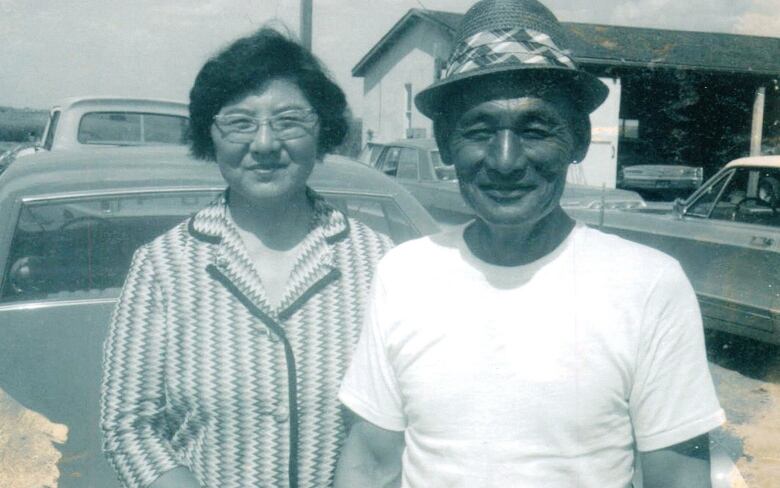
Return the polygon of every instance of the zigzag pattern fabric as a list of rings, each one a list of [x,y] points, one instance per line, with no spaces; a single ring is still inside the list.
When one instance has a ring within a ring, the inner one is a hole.
[[[236,229],[227,216],[224,197],[138,251],[113,316],[105,346],[100,425],[104,433],[104,451],[125,486],[132,488],[146,487],[166,471],[178,466],[188,467],[205,488],[288,487],[290,444],[290,406],[288,402],[288,374],[283,345],[234,293],[236,289],[264,313],[282,325],[296,357],[297,373],[299,442],[297,447],[299,487],[321,488],[331,485],[338,453],[345,434],[337,391],[358,337],[375,264],[391,246],[389,239],[346,217],[310,191],[316,209],[312,228],[304,242],[280,307],[271,308],[252,262]]]
[[[568,52],[559,48],[549,35],[529,29],[516,28],[514,29],[499,29],[480,32],[464,40],[454,51],[449,62],[446,77],[471,71],[480,68],[510,63],[530,64],[554,66],[560,66],[572,69],[577,69]]]

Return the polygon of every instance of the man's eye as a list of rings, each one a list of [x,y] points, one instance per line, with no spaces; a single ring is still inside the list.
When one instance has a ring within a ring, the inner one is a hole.
[[[461,132],[463,138],[474,141],[483,141],[492,138],[494,134],[489,128],[483,127],[474,128],[466,129]]]
[[[520,131],[519,133],[523,138],[530,139],[543,139],[549,136],[550,132],[544,129],[540,128],[527,128]]]

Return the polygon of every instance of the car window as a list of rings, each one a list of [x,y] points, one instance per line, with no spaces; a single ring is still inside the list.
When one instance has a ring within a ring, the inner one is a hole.
[[[401,148],[396,177],[400,179],[405,179],[418,180],[418,167],[419,169],[418,152],[416,149],[408,148]]]
[[[360,221],[376,231],[389,237],[397,244],[413,238],[420,237],[420,233],[405,214],[395,201],[388,197],[351,195],[341,194],[328,194],[323,194],[330,203],[350,217]]]
[[[375,144],[369,143],[364,148],[359,155],[358,160],[370,166],[374,166],[379,156],[384,148],[384,146]]]
[[[438,180],[451,181],[456,181],[457,179],[456,173],[454,167],[446,165],[442,162],[439,151],[436,150],[429,153],[434,171]]]
[[[707,218],[709,216],[715,202],[722,191],[724,186],[729,180],[733,174],[733,171],[729,172],[725,172],[719,179],[715,181],[702,191],[697,199],[688,207],[687,214],[688,215]]]
[[[51,150],[53,144],[53,140],[54,134],[56,130],[61,112],[58,110],[56,110],[51,113],[45,140],[43,144],[44,149]]]
[[[98,197],[58,199],[26,203],[21,207],[13,237],[0,295],[0,302],[58,298],[79,298],[93,296],[97,292],[121,287],[136,249],[174,226],[196,210],[205,206],[216,197],[218,190],[121,195],[103,195]]]
[[[134,145],[153,144],[185,144],[188,126],[188,118],[183,116],[122,112],[92,112],[84,115],[80,121],[78,133],[78,141],[83,144],[130,144]]]
[[[379,160],[376,167],[389,176],[396,176],[400,154],[400,148],[396,147],[388,147]]]
[[[712,211],[710,217],[714,219],[725,220],[780,227],[780,220],[778,204],[780,204],[780,171],[772,169],[748,168],[737,168],[729,181]]]

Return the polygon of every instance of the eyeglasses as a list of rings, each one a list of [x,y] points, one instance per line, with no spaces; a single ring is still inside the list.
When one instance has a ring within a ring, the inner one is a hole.
[[[249,143],[254,139],[257,132],[263,124],[268,124],[277,140],[284,141],[303,137],[311,132],[318,121],[318,117],[314,109],[296,109],[282,112],[266,118],[259,118],[244,114],[215,115],[213,121],[225,139],[232,142],[241,143]]]

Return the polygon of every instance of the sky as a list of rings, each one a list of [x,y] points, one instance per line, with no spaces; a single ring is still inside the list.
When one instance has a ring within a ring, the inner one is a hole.
[[[297,35],[299,26],[299,0],[0,0],[0,105],[44,109],[67,96],[105,95],[162,98],[186,101],[195,75],[206,60],[231,41],[268,23]],[[543,0],[561,21],[565,21],[772,36],[780,37],[780,0],[589,0]],[[362,81],[351,76],[351,69],[386,32],[412,7],[464,13],[474,0],[313,0],[313,50],[322,60],[345,91],[355,114],[361,115]]]

